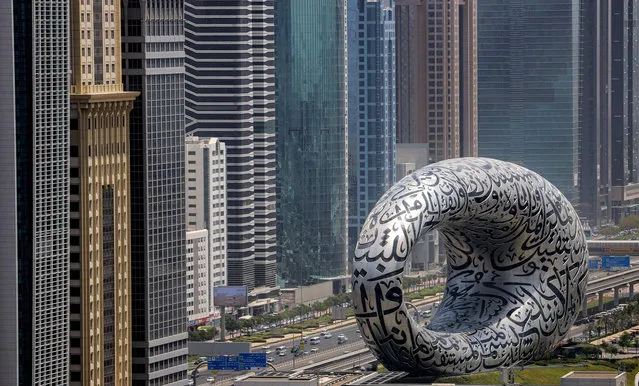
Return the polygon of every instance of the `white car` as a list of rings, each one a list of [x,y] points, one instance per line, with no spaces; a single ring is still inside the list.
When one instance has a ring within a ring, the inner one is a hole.
[[[206,382],[215,382],[215,378],[211,376],[209,376],[208,378],[207,376]]]
[[[287,351],[283,350],[279,352],[278,355],[279,356],[281,357],[286,356],[286,352]]]
[[[309,351],[312,353],[315,353],[319,351],[319,349],[317,348],[313,348]]]
[[[271,354],[272,352],[272,350],[266,350],[265,353],[267,355]]]
[[[331,337],[333,336],[329,333],[325,333],[327,334],[324,334],[324,338],[327,339],[333,338]]]

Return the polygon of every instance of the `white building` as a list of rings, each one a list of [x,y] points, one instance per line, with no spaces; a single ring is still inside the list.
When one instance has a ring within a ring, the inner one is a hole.
[[[211,290],[209,286],[209,242],[207,229],[186,231],[186,243],[187,259],[186,263],[187,271],[186,275],[187,277],[187,315],[191,324],[197,324],[198,320],[204,318],[208,320],[211,309],[209,301]]]
[[[226,148],[224,143],[215,138],[200,138],[189,135],[186,139],[186,224],[188,230],[204,229],[208,230],[208,251],[209,259],[208,263],[209,297],[210,314],[219,318],[219,310],[214,310],[213,293],[213,287],[227,285],[227,251],[226,174]]]

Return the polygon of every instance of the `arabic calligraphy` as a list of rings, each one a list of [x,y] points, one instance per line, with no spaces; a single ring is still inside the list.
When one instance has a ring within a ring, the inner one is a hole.
[[[357,321],[366,344],[388,369],[419,374],[461,374],[485,371],[542,357],[563,339],[581,309],[587,283],[587,247],[581,223],[574,209],[560,191],[539,175],[518,165],[486,158],[459,158],[430,165],[404,178],[383,195],[364,223],[354,254],[354,267],[351,281]],[[447,249],[448,279],[441,305],[427,327],[421,326],[410,316],[403,299],[402,284],[405,263],[416,243],[429,231],[438,231]]]

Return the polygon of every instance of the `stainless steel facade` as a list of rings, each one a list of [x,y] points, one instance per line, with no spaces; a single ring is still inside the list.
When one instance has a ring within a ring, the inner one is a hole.
[[[135,102],[130,118],[131,242],[132,275],[133,365],[133,385],[183,385],[187,375],[186,256],[184,141],[184,43],[182,1],[134,0],[123,0],[122,14],[123,80],[126,90],[142,92]]]

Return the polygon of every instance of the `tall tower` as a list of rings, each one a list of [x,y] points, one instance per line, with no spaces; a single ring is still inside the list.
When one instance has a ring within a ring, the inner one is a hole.
[[[579,0],[513,0],[506,2],[495,0],[482,0],[478,6],[478,60],[480,76],[478,80],[479,100],[479,154],[520,164],[540,174],[556,185],[571,202],[578,203],[579,145],[578,125],[579,77]]]
[[[208,236],[208,268],[207,277],[210,311],[214,315],[213,287],[227,285],[227,173],[226,158],[227,150],[225,144],[216,138],[200,138],[192,136],[186,136],[186,161],[187,165],[186,174],[187,205],[186,212],[187,229],[190,231],[207,230]]]
[[[277,135],[278,179],[278,249],[279,269],[283,278],[291,284],[302,284],[307,280],[338,280],[346,275],[347,247],[347,217],[348,213],[347,170],[346,77],[345,0],[283,0],[276,3],[275,18],[276,44]]]
[[[184,47],[183,10],[181,1],[123,0],[122,13],[123,80],[126,90],[140,92],[130,116],[129,150],[130,166],[132,297],[133,385],[179,385],[186,379],[187,363],[186,268],[184,103]]]
[[[357,241],[362,226],[368,214],[378,200],[395,182],[396,95],[395,38],[394,0],[366,1],[349,0],[348,5],[348,104],[349,204],[349,248],[353,249]]]
[[[186,41],[186,96],[187,132],[200,137],[217,138],[226,144],[227,151],[228,201],[227,211],[228,227],[227,243],[228,285],[247,285],[250,291],[257,287],[275,287],[276,272],[275,227],[275,112],[274,67],[273,0],[235,0],[220,3],[200,0],[185,0]]]
[[[0,49],[0,81],[2,92],[0,163],[2,167],[0,230],[1,248],[0,256],[2,296],[0,302],[0,322],[4,331],[0,335],[0,375],[3,383],[27,385],[69,384],[69,132],[68,31],[68,1],[30,0],[3,1],[0,10]]]
[[[463,156],[477,156],[477,0],[458,1],[438,0],[396,0],[397,72],[397,143],[427,143],[430,162]]]
[[[3,327],[0,331],[0,379],[9,384],[14,385],[20,384],[19,371],[19,343],[25,342],[19,339],[19,320],[18,305],[19,301],[18,282],[18,237],[17,200],[18,192],[17,187],[16,144],[15,67],[14,56],[13,1],[0,2],[0,52],[4,53],[0,60],[0,88],[3,92],[0,101],[0,137],[0,177],[3,182],[0,187],[0,235],[0,291],[3,295],[0,299],[0,323]]]
[[[131,277],[129,143],[129,113],[133,106],[133,101],[139,93],[123,91],[121,61],[120,0],[110,2],[73,0],[70,5],[71,92],[70,170],[71,194],[70,198],[71,226],[70,260],[71,276],[71,357],[70,384],[127,385],[131,383]]]
[[[588,218],[595,225],[619,220],[625,216],[637,214],[637,204],[639,200],[639,104],[635,102],[639,97],[639,62],[636,58],[639,48],[639,24],[637,20],[639,13],[639,0],[613,1],[591,1],[581,0],[581,71],[579,101],[580,157],[579,204],[580,214]]]

